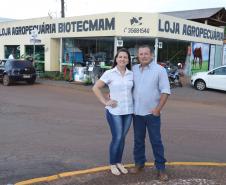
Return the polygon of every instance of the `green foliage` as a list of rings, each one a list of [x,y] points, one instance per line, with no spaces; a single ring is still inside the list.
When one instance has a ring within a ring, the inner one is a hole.
[[[66,79],[64,79],[63,73],[61,73],[57,71],[47,71],[43,72],[40,76],[40,78],[44,78],[54,80],[68,80],[69,78],[69,77]]]
[[[87,85],[91,85],[92,83],[92,81],[90,77],[88,75],[84,81],[84,84]]]
[[[35,68],[37,71],[41,71],[44,72],[44,63],[41,63],[35,62]]]

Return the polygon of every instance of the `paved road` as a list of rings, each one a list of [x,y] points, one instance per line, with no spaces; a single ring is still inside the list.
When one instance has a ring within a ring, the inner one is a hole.
[[[63,83],[53,83],[49,81],[44,81],[33,86],[21,84],[15,86],[5,87],[0,84],[0,184],[13,183],[27,179],[55,174],[63,172],[106,165],[108,164],[108,146],[111,136],[107,125],[104,118],[103,107],[96,99],[91,91],[91,87],[79,85]],[[198,161],[225,162],[226,144],[226,92],[210,91],[200,92],[195,90],[190,87],[175,88],[164,110],[162,130],[166,153],[168,161]],[[125,163],[133,163],[132,151],[133,145],[133,131],[131,126],[127,141],[124,158]],[[153,161],[150,146],[147,151],[149,161]]]

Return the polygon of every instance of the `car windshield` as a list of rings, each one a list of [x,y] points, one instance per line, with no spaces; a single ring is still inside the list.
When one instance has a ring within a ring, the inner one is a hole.
[[[15,60],[17,61],[12,61],[12,66],[16,68],[32,67],[32,63],[29,61],[23,61],[17,60],[19,61]]]
[[[6,61],[4,60],[0,60],[0,66],[4,66]]]

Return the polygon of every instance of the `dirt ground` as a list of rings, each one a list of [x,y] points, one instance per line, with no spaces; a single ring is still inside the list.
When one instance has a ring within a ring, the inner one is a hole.
[[[90,174],[82,175],[77,176],[68,178],[64,178],[54,181],[47,183],[37,183],[34,185],[226,185],[226,167],[207,167],[175,166],[171,166],[167,168],[167,172],[169,175],[169,180],[166,182],[162,182],[157,179],[156,170],[150,167],[146,167],[144,172],[136,175],[132,174],[123,175],[115,177],[108,172],[109,171]]]
[[[48,176],[65,172],[85,169],[108,165],[108,147],[111,137],[109,129],[104,117],[104,108],[97,100],[91,91],[91,86],[86,86],[61,82],[55,82],[43,80],[32,86],[21,83],[16,85],[7,87],[0,85],[0,184],[7,184],[14,183],[29,179]],[[201,92],[194,89],[189,86],[184,86],[186,87],[173,89],[168,102],[164,109],[162,117],[162,135],[165,147],[166,158],[169,162],[178,161],[211,162],[225,162],[226,144],[226,93],[212,90]],[[133,163],[133,130],[131,126],[126,142],[123,162],[126,164]],[[153,160],[151,148],[147,140],[147,148],[146,152],[148,161],[152,162]],[[171,169],[173,174],[175,169]]]

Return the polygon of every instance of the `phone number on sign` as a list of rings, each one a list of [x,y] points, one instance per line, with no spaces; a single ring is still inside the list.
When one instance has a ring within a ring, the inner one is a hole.
[[[150,29],[148,28],[124,28],[124,32],[131,33],[150,33]]]

